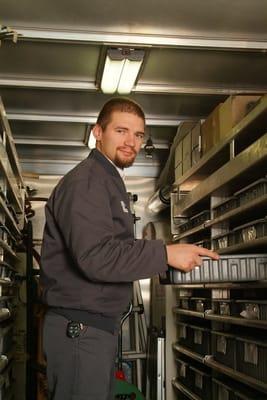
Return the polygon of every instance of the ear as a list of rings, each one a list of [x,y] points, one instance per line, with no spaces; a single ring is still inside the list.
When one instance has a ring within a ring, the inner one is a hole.
[[[96,124],[93,129],[92,131],[94,136],[96,140],[97,141],[101,141],[103,132],[101,126],[98,124]]]

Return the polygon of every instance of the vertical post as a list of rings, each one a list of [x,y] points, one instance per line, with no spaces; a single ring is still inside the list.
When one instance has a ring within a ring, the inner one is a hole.
[[[176,303],[175,289],[172,285],[167,285],[166,288],[166,350],[165,348],[166,366],[165,371],[166,377],[166,381],[165,385],[166,389],[166,399],[171,400],[176,400],[177,396],[176,396],[171,382],[173,377],[176,377],[176,371],[175,356],[172,348],[172,344],[177,341],[177,336],[176,332],[177,328],[172,310]]]
[[[157,400],[165,400],[165,338],[163,337],[158,337],[157,340]]]
[[[27,400],[35,400],[37,391],[36,381],[36,377],[35,372],[33,368],[33,361],[36,354],[36,348],[37,344],[36,339],[36,335],[34,335],[34,305],[33,307],[34,291],[32,278],[33,274],[33,256],[32,245],[33,241],[32,224],[30,220],[27,224],[26,235],[26,272],[27,294],[27,342],[26,347],[28,358],[26,369],[26,396]]]

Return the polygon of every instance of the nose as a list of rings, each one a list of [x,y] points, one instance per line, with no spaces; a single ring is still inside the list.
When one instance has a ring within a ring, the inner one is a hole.
[[[136,139],[134,133],[130,132],[127,132],[126,136],[125,137],[125,145],[133,147],[135,147],[136,141]]]

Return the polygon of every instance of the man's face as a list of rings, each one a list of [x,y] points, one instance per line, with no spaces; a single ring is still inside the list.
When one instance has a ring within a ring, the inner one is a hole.
[[[111,115],[111,119],[104,131],[99,125],[96,125],[93,132],[97,141],[97,148],[117,166],[117,167],[122,168],[128,167],[132,165],[141,147],[144,137],[144,129],[145,131],[144,121],[138,115],[126,112],[114,111]]]

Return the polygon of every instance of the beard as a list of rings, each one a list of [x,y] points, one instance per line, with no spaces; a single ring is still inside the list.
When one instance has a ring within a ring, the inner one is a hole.
[[[113,161],[116,166],[121,169],[131,167],[134,162],[137,154],[135,150],[133,149],[131,149],[132,153],[133,153],[131,157],[124,157],[119,154],[118,151],[116,153],[114,161]],[[122,149],[120,148],[116,149],[118,150]]]

